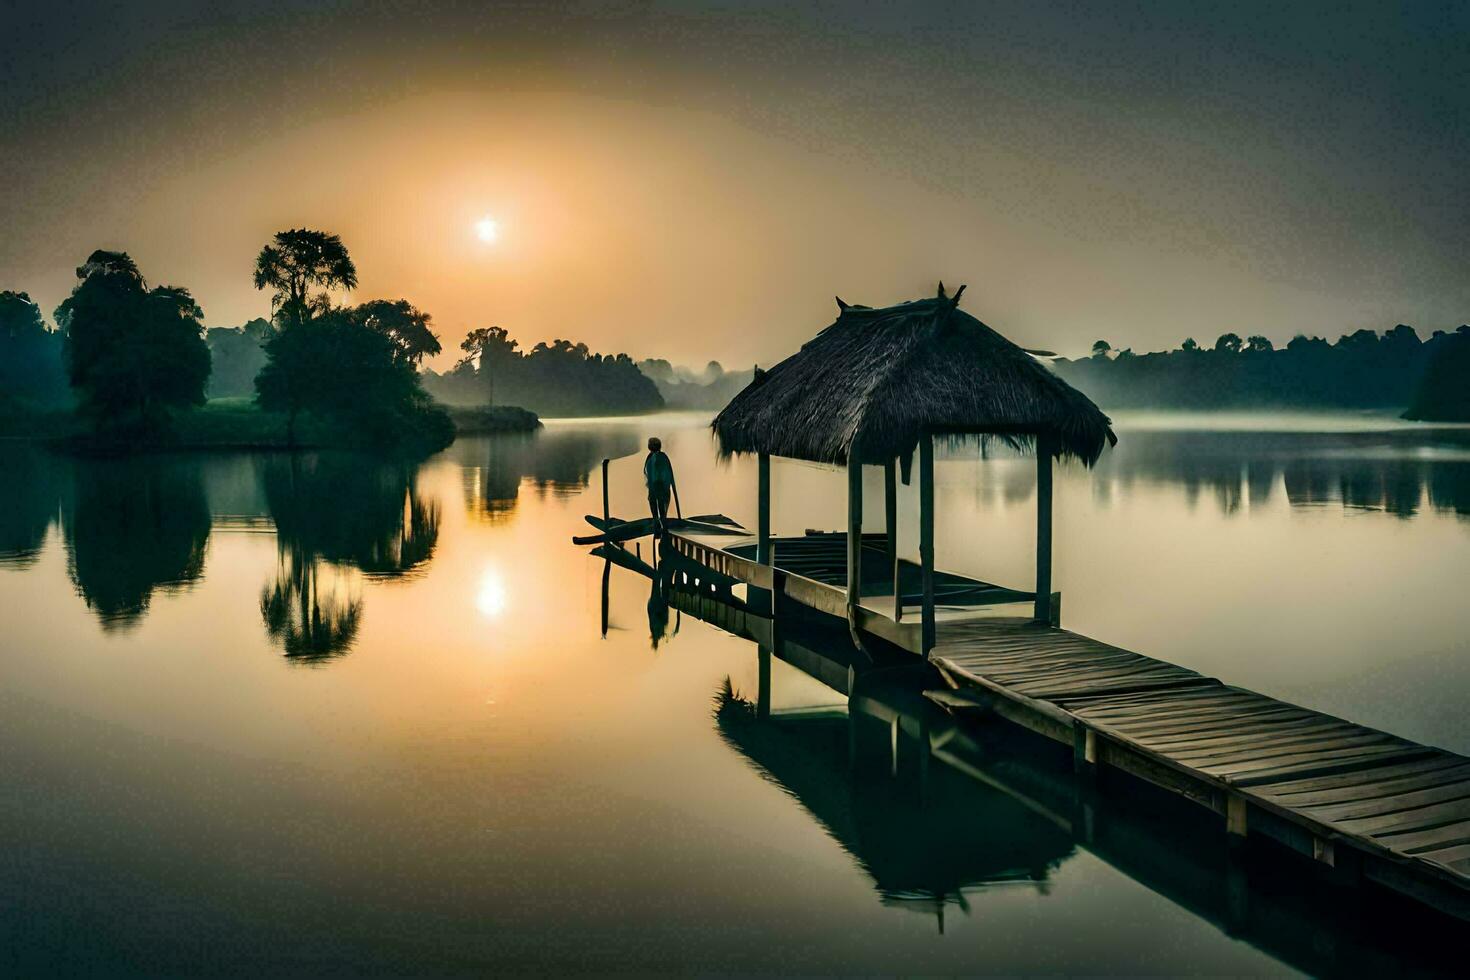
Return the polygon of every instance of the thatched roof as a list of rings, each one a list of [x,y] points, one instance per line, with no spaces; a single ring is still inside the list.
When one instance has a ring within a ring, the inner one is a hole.
[[[1091,401],[1018,346],[957,307],[963,287],[951,298],[941,283],[938,297],[876,309],[840,303],[840,317],[797,352],[757,377],[718,414],[712,425],[723,453],[759,453],[845,465],[851,452],[863,463],[879,464],[911,453],[922,434],[996,434],[1024,447],[1045,434],[1054,454],[1072,456],[1091,466],[1106,445],[1117,442],[1108,417]]]

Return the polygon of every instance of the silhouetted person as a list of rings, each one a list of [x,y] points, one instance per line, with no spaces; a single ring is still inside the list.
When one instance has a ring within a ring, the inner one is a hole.
[[[661,536],[666,528],[667,513],[674,480],[673,470],[669,458],[661,449],[661,440],[656,437],[650,437],[647,444],[649,452],[643,467],[651,514],[656,524],[656,533]]]

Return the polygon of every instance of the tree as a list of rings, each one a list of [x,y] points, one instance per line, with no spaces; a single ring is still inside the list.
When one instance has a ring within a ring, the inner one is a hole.
[[[67,386],[61,359],[61,334],[47,329],[38,306],[25,292],[0,291],[0,407],[32,407],[53,405],[66,401]]]
[[[1351,334],[1343,335],[1336,345],[1338,349],[1345,351],[1372,352],[1379,345],[1380,341],[1378,334],[1374,331],[1366,328],[1360,328]]]
[[[416,368],[425,356],[435,356],[442,350],[437,336],[430,328],[431,315],[415,308],[406,300],[376,300],[359,305],[352,314],[365,327],[389,338],[394,344],[396,358],[403,360]]]
[[[202,404],[211,365],[201,320],[204,314],[187,289],[165,286],[150,290],[134,262],[126,253],[98,250],[77,271],[79,283],[56,311],[56,320],[64,332],[64,357],[68,376],[84,410],[91,414],[99,425],[120,423],[132,416],[141,424],[156,424],[168,409]]]
[[[1111,345],[1107,341],[1099,339],[1092,346],[1092,352],[1094,357],[1105,358],[1108,353],[1112,350]]]
[[[1402,416],[1407,419],[1445,422],[1470,422],[1470,384],[1466,383],[1470,375],[1470,333],[1461,328],[1460,332],[1446,337],[1437,346],[1427,365],[1409,408]]]
[[[356,268],[339,236],[308,229],[293,229],[277,233],[270,244],[263,247],[256,260],[253,280],[256,289],[273,288],[272,308],[283,326],[298,326],[316,313],[326,310],[329,300],[327,292],[333,289],[351,290],[357,286]],[[312,287],[323,291],[312,296]]]
[[[1383,334],[1383,342],[1392,346],[1411,350],[1420,346],[1422,342],[1414,328],[1404,324],[1399,324]]]
[[[1270,352],[1274,350],[1274,346],[1268,338],[1262,335],[1253,335],[1248,338],[1246,345],[1248,351],[1255,352]]]
[[[390,336],[366,327],[351,309],[326,310],[301,323],[280,331],[266,345],[267,362],[255,380],[257,402],[263,409],[286,413],[288,441],[295,443],[297,417],[304,411],[338,422],[365,441],[377,445],[398,443],[418,437],[441,446],[452,440],[452,424],[444,413],[431,409],[416,372]]]
[[[486,389],[486,403],[495,404],[494,389],[496,377],[519,357],[518,342],[508,337],[508,331],[498,326],[473,329],[460,346],[467,353],[461,364],[473,362],[478,365],[478,371]]]
[[[1191,337],[1184,340],[1181,346],[1181,350],[1193,352],[1199,349],[1198,343]]]
[[[33,302],[26,292],[0,291],[0,342],[9,343],[32,341],[44,335],[47,331],[39,306]]]
[[[1314,350],[1330,350],[1330,345],[1325,339],[1318,337],[1308,337],[1303,334],[1296,334],[1287,346],[1287,350],[1292,352],[1301,353]]]
[[[1238,334],[1231,332],[1222,335],[1218,338],[1214,346],[1214,351],[1234,354],[1240,352],[1242,345],[1242,341]]]

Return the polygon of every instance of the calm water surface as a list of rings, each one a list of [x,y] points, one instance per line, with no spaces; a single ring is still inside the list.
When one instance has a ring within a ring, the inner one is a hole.
[[[607,634],[602,634],[604,564],[568,542],[601,507],[600,460],[610,456],[613,512],[641,514],[640,446],[647,433],[665,437],[688,510],[725,512],[753,527],[754,462],[717,463],[703,418],[669,417],[552,424],[535,437],[464,440],[420,466],[333,455],[228,455],[75,462],[0,443],[0,754],[0,944],[13,969],[119,973],[562,970],[1274,973],[1352,967],[1353,936],[1326,914],[1302,935],[1231,929],[1164,870],[1151,876],[1149,846],[1114,852],[1083,846],[1046,814],[973,780],[940,787],[922,808],[898,781],[849,768],[843,697],[795,668],[777,661],[771,686],[777,715],[809,721],[764,729],[741,712],[759,684],[755,646],[650,599],[649,581],[619,568],[607,575]],[[1417,428],[1372,418],[1215,422],[1139,417],[1121,420],[1122,443],[1092,472],[1069,466],[1058,477],[1056,576],[1067,626],[1268,693],[1458,751],[1470,753],[1470,606],[1462,598],[1470,557],[1470,430]],[[970,448],[938,463],[938,564],[1025,588],[1033,562],[1033,463]],[[774,521],[778,533],[842,526],[844,476],[820,467],[776,461]],[[913,551],[917,499],[904,488],[898,531]],[[881,472],[871,471],[868,499],[881,499]],[[1117,824],[1150,839],[1146,822]]]

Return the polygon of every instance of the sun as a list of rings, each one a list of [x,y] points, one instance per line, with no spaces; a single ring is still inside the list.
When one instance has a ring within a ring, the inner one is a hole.
[[[494,219],[488,216],[479,220],[474,226],[476,235],[483,243],[493,243],[499,238],[499,223]]]

